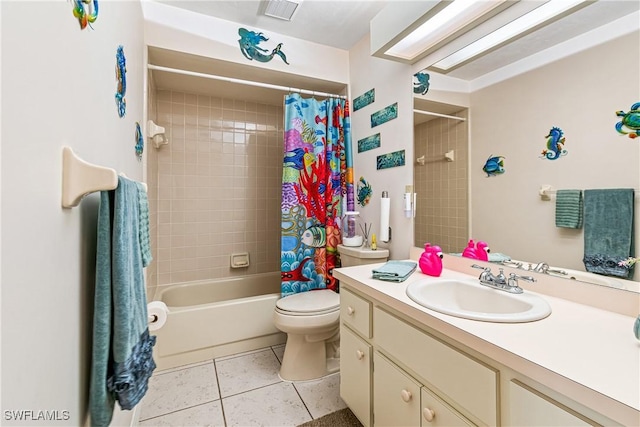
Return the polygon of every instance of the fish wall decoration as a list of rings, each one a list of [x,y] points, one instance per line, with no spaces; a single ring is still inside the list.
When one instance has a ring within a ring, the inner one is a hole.
[[[504,162],[505,156],[496,156],[490,155],[482,169],[486,174],[487,172],[487,177],[495,176],[503,174],[505,171],[504,166]]]

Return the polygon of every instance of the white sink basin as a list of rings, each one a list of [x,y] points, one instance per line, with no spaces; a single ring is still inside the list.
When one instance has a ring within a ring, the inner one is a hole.
[[[480,284],[476,280],[448,279],[424,279],[408,285],[406,292],[407,296],[417,303],[429,309],[453,316],[469,319],[491,322],[512,323],[536,321],[547,317],[551,312],[551,308],[547,302],[539,296],[527,293],[519,294],[511,294],[504,291],[489,288]]]

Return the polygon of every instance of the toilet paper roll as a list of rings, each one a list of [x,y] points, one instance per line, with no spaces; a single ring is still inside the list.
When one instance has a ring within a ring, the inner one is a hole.
[[[149,320],[148,322],[150,331],[154,331],[159,329],[165,324],[169,311],[165,303],[161,301],[151,301],[147,307]]]
[[[389,229],[390,207],[390,198],[385,195],[383,191],[383,196],[381,200],[380,208],[381,206],[380,219],[380,232],[379,239],[384,242],[389,242]]]

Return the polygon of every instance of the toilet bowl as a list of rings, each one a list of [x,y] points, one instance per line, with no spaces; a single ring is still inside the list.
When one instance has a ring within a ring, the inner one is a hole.
[[[287,341],[279,375],[283,380],[292,381],[297,381],[317,379],[339,370],[339,294],[327,289],[322,289],[291,295],[278,300],[274,314],[274,324],[281,331],[287,333]]]

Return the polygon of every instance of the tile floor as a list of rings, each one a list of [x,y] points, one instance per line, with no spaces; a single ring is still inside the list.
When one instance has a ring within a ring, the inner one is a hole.
[[[281,345],[220,358],[207,362],[156,372],[150,380],[149,389],[141,404],[140,415],[140,426],[286,426],[295,426],[346,407],[339,395],[339,373],[330,375],[320,380],[300,382],[284,382],[278,376],[285,345]]]

